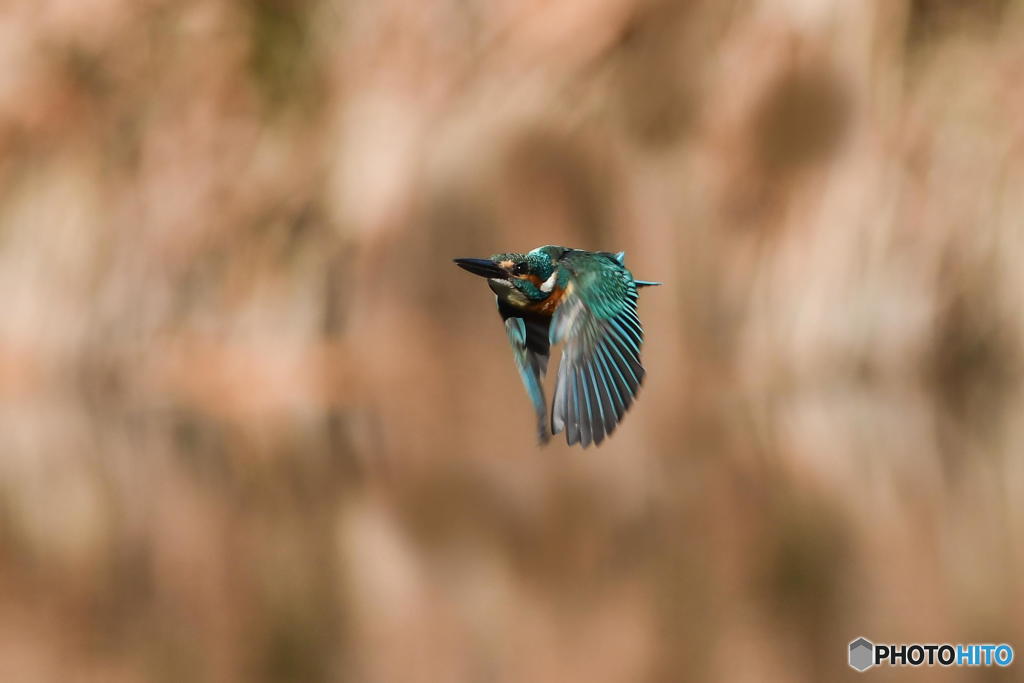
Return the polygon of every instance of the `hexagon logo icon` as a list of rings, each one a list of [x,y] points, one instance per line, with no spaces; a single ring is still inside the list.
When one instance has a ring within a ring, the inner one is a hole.
[[[849,666],[860,672],[866,671],[874,665],[873,656],[874,645],[864,637],[860,637],[849,643]]]

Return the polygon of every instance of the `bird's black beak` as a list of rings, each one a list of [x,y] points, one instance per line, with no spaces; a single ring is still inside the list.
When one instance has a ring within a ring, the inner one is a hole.
[[[489,259],[458,258],[453,260],[458,266],[476,275],[488,278],[508,279],[508,271]]]

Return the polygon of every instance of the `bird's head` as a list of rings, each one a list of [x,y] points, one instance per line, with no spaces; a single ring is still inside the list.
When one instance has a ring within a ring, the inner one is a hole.
[[[461,258],[454,260],[457,265],[470,272],[488,279],[489,286],[498,296],[511,303],[522,306],[530,303],[543,301],[549,297],[556,287],[564,287],[564,283],[559,283],[559,273],[555,263],[564,249],[557,247],[542,247],[527,253],[498,253],[487,259]]]

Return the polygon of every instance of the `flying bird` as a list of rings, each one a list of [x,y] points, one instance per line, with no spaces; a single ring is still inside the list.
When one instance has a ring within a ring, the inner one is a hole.
[[[542,445],[549,440],[546,400],[542,385],[552,345],[564,342],[551,410],[551,434],[565,432],[568,445],[600,444],[616,427],[632,404],[645,375],[639,356],[644,332],[636,312],[638,288],[662,283],[636,280],[624,264],[624,253],[595,252],[550,245],[524,253],[500,253],[488,259],[460,258],[453,262],[471,273],[487,278],[496,299],[521,377],[536,412],[538,436]]]

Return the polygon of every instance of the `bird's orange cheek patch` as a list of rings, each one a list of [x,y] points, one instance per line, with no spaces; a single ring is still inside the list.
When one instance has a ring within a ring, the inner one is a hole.
[[[512,278],[522,281],[527,281],[532,283],[535,287],[539,288],[543,283],[541,279],[537,276],[533,274],[525,274],[521,275],[513,275]]]

